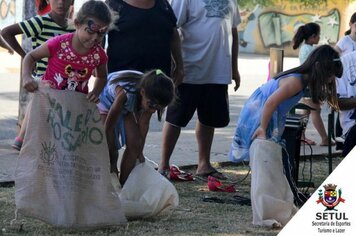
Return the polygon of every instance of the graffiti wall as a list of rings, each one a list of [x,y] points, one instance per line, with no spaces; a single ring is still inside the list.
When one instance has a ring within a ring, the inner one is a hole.
[[[249,53],[268,54],[270,47],[284,48],[285,55],[297,55],[297,50],[292,49],[291,41],[297,28],[301,25],[311,22],[318,23],[321,27],[320,44],[335,44],[338,40],[348,28],[348,24],[349,18],[345,12],[348,6],[347,1],[329,1],[325,4],[312,7],[299,4],[292,4],[282,0],[277,2],[275,6],[271,7],[252,6],[240,7],[240,13],[242,21],[238,28],[240,40],[240,51]]]
[[[18,22],[22,20],[22,6],[23,0],[0,0],[0,27],[1,29],[8,25]]]

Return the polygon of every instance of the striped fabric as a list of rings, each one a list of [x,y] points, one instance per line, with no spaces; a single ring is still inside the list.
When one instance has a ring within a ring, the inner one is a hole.
[[[25,21],[19,23],[20,28],[26,36],[26,37],[31,38],[32,44],[32,48],[34,49],[41,45],[49,39],[53,37],[67,33],[74,32],[75,30],[74,28],[69,26],[66,28],[64,28],[55,23],[53,19],[47,14],[42,16],[37,15]],[[42,77],[46,69],[47,65],[47,58],[44,58],[36,63],[36,67],[33,73],[33,77],[38,79]]]

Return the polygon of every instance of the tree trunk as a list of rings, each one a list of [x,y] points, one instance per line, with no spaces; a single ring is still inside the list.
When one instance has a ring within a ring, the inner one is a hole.
[[[24,88],[23,90],[22,81],[22,76],[21,78],[22,70],[22,59],[21,62],[20,78],[19,101],[18,122],[21,126],[25,111],[26,107],[28,103],[29,98],[29,94]],[[35,5],[35,1],[31,0],[24,0],[23,3],[23,20],[28,19],[36,15],[37,14]],[[32,50],[32,44],[30,39],[23,36],[22,39],[22,47],[26,53]]]

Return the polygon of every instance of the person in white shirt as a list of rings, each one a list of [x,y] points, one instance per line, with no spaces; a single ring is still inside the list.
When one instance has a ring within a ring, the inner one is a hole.
[[[197,176],[206,177],[210,175],[219,179],[226,179],[225,175],[213,168],[210,162],[210,154],[215,128],[225,127],[229,124],[228,84],[235,80],[235,92],[240,84],[240,78],[237,59],[238,51],[238,37],[237,26],[241,21],[236,0],[213,0],[207,1],[199,0],[171,0],[171,5],[177,17],[177,24],[181,37],[181,45],[185,76],[182,82],[178,87],[178,98],[176,103],[168,107],[165,124],[163,130],[162,153],[159,169],[161,173],[169,171],[169,161],[180,134],[181,128],[186,126],[197,110],[198,118],[195,131],[199,150],[198,166],[196,172]]]
[[[356,51],[354,51],[345,55],[341,57],[344,69],[343,75],[337,79],[337,86],[338,102],[340,110],[340,122],[345,140],[342,155],[345,156],[355,147],[356,143]]]
[[[350,29],[345,32],[345,36],[337,42],[335,48],[340,54],[342,56],[354,51],[356,51],[356,12],[351,16],[349,24],[350,28]]]

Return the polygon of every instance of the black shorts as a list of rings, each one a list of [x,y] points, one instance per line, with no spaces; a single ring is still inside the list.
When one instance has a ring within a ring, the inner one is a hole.
[[[347,156],[356,145],[356,125],[350,128],[350,129],[347,133],[345,138],[345,142],[344,143],[342,156],[345,157]]]
[[[216,128],[224,127],[228,125],[230,120],[229,115],[228,89],[228,85],[224,84],[206,84],[202,85],[190,84],[180,84],[177,89],[177,99],[173,105],[168,106],[166,117],[166,121],[174,126],[185,127],[192,118],[197,109],[198,120],[204,125]]]

